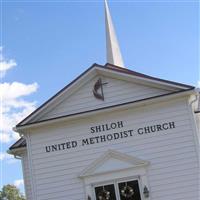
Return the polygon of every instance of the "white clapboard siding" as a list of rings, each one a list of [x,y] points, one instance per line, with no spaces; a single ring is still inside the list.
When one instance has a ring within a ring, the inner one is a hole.
[[[174,100],[173,105],[176,101],[176,109],[173,109],[175,108],[171,106],[170,102],[168,102],[168,107],[167,107],[165,102],[157,104],[153,104],[149,109],[146,105],[145,107],[135,108],[131,110],[129,109],[123,110],[125,111],[120,112],[120,116],[119,118],[118,112],[113,113],[113,112],[109,113],[105,113],[108,118],[112,118],[113,121],[120,121],[122,116],[122,118],[126,116],[126,127],[131,125],[131,127],[140,124],[146,123],[148,117],[148,122],[153,123],[156,121],[159,122],[163,121],[162,116],[163,118],[163,113],[165,113],[165,120],[169,120],[170,122],[171,116],[184,118],[183,120],[185,121],[185,116],[188,120],[187,116],[188,112],[185,108],[186,104],[186,100],[179,99],[175,101]],[[87,117],[88,120],[86,124],[84,120],[74,120],[67,123],[62,123],[62,128],[59,128],[60,124],[56,125],[58,126],[52,125],[48,125],[49,129],[44,129],[42,133],[38,130],[38,134],[34,134],[35,140],[31,143],[35,145],[34,146],[38,144],[43,144],[44,140],[46,143],[49,139],[51,145],[52,138],[54,141],[63,139],[67,138],[65,134],[63,134],[63,129],[67,129],[67,136],[71,138],[82,135],[84,132],[88,133],[89,129],[90,126],[94,126],[98,120],[98,124],[103,124],[107,123],[107,117],[105,120],[100,114],[98,118],[98,116],[93,117]],[[143,115],[143,112],[146,112],[146,116],[144,119]],[[45,133],[51,136],[47,139]],[[152,114],[151,110],[153,109],[155,108],[154,112]],[[77,127],[76,124],[80,124]],[[161,109],[158,109],[158,105],[159,107]],[[56,135],[55,133],[56,130]]]
[[[30,200],[34,198],[32,198],[31,185],[31,179],[29,166],[27,152],[25,151],[22,156],[22,160],[23,172],[24,182],[25,188],[25,192],[27,200],[29,200],[30,198]]]
[[[53,108],[48,112],[42,116],[41,116],[39,120],[43,120],[71,114],[95,109],[105,107],[136,100],[143,99],[154,96],[169,93],[168,90],[161,89],[138,84],[116,79],[105,77],[101,80],[109,84],[104,85],[103,88],[105,99],[104,101],[95,99],[92,92],[94,85],[98,78],[99,77],[95,77],[76,91],[69,97],[63,97],[61,102]]]
[[[198,131],[198,135],[199,143],[200,145],[200,113],[196,113],[195,116],[196,114],[196,119],[195,117],[197,126]]]
[[[30,153],[32,161],[33,177],[35,188],[35,200],[56,200],[54,199],[64,200],[68,199],[73,200],[85,200],[85,193],[83,181],[78,177],[80,173],[84,169],[109,149],[112,149],[145,160],[150,161],[150,165],[148,169],[148,179],[152,200],[198,200],[198,180],[197,175],[199,170],[197,154],[194,140],[195,140],[192,120],[187,107],[187,103],[186,99],[178,99],[172,101],[145,106],[138,108],[134,108],[122,111],[117,111],[104,115],[103,114],[80,120],[76,120],[36,129],[30,133]],[[90,131],[90,127],[93,126],[118,121],[124,121],[124,126],[123,128],[96,134],[97,135],[106,134],[122,130],[137,129],[141,127],[168,122],[175,122],[177,128],[148,134],[141,135],[135,134],[131,137],[108,142],[95,144],[62,151],[47,153],[45,151],[45,146],[64,142],[67,140],[75,140],[80,141],[84,138],[95,136]],[[117,85],[119,81],[113,80],[112,84]],[[66,107],[71,101],[66,100],[65,105]],[[76,98],[77,92],[76,95],[70,98]]]

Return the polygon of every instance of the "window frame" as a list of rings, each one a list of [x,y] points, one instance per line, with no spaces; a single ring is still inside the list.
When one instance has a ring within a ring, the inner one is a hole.
[[[108,181],[104,182],[100,182],[92,184],[93,192],[93,194],[94,200],[99,200],[97,199],[96,198],[95,187],[101,187],[99,186],[109,185],[113,184],[114,186],[116,196],[116,200],[120,200],[120,193],[118,184],[120,183],[132,181],[137,181],[138,183],[140,194],[141,200],[143,200],[142,190],[141,186],[142,186],[140,182],[140,177],[138,176],[134,176],[130,177],[127,177],[123,178],[115,179]]]
[[[92,185],[93,191],[94,200],[98,200],[96,198],[95,188],[98,187],[106,185],[112,185],[113,183],[114,186],[116,198],[116,200],[118,200],[117,196],[117,192],[116,188],[115,183],[114,181],[106,181],[108,182],[103,182],[96,184]]]

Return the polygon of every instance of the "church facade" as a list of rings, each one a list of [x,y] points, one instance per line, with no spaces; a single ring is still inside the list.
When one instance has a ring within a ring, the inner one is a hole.
[[[107,199],[116,200],[133,199],[142,200],[146,199],[159,200],[191,199],[195,200],[199,199],[198,131],[197,123],[198,113],[195,113],[198,103],[196,99],[197,92],[192,86],[161,80],[108,64],[104,66],[94,65],[28,117],[16,126],[16,130],[24,137],[9,149],[12,153],[21,157],[23,166],[25,185],[27,198],[31,200],[70,199],[76,200],[87,199]]]
[[[114,61],[103,66],[96,64],[92,66],[17,125],[14,129],[21,135],[21,139],[10,147],[9,152],[22,160],[26,195],[28,200],[136,200],[199,200],[200,196],[199,173],[199,122],[200,118],[199,109],[199,91],[192,86],[156,78],[117,66]]]

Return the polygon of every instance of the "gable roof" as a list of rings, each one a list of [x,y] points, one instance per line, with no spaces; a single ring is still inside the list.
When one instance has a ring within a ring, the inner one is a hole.
[[[157,78],[147,75],[123,68],[113,65],[108,63],[103,66],[95,63],[89,68],[70,83],[62,89],[42,105],[23,120],[19,123],[16,126],[16,128],[27,125],[32,124],[31,119],[38,115],[41,111],[51,104],[57,99],[63,95],[64,93],[68,91],[83,80],[96,71],[97,71],[103,74],[104,73],[114,73],[118,75],[122,75],[137,79],[139,81],[149,81],[150,84],[154,84],[161,85],[166,87],[168,86],[172,87],[177,90],[174,91],[177,92],[190,90],[195,88],[193,86],[175,82],[161,79]]]

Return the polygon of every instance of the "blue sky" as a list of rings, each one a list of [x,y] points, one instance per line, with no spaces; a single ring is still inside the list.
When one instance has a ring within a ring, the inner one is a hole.
[[[1,83],[0,88],[3,92],[1,94],[3,99],[1,113],[2,126],[1,131],[1,148],[0,155],[1,165],[0,184],[15,183],[23,192],[23,186],[20,181],[22,178],[22,172],[20,162],[6,156],[5,152],[12,143],[17,139],[17,135],[11,132],[11,127],[28,113],[36,108],[84,71],[94,63],[102,64],[106,63],[105,35],[104,12],[103,1],[58,1],[17,1],[3,0],[1,3],[1,38],[0,51],[1,73]],[[199,54],[199,5],[198,1],[130,1],[115,1],[109,0],[109,6],[115,27],[120,45],[126,68],[153,76],[196,86],[200,79],[198,58]]]

